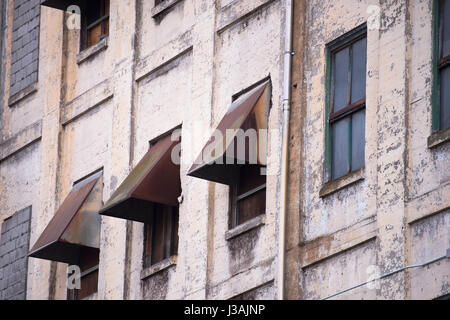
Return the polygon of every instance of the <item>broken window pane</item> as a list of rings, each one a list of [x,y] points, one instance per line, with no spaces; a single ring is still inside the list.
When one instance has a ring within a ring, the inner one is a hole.
[[[352,158],[351,167],[352,171],[360,168],[364,166],[365,146],[365,110],[363,109],[352,115]]]
[[[442,130],[450,127],[450,67],[445,67],[447,68],[441,69],[440,76],[440,130]]]
[[[353,46],[352,74],[352,84],[351,99],[351,103],[354,103],[364,98],[366,89],[366,49],[367,45],[366,38],[363,38],[355,43]]]
[[[335,54],[334,67],[334,95],[333,112],[338,111],[348,105],[348,101],[349,79],[349,49],[348,47],[340,51]]]
[[[349,131],[350,119],[351,118],[347,117],[332,124],[331,128],[332,138],[332,179],[336,179],[348,173],[350,168],[349,157]]]

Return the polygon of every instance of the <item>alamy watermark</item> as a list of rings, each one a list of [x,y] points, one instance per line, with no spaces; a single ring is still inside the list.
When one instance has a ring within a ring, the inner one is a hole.
[[[208,142],[201,151],[200,155],[194,152],[196,143],[192,143],[199,137],[205,137],[205,130],[200,130],[201,126],[195,126],[189,135],[183,136],[183,140],[187,140],[186,145],[191,147],[192,152],[181,155],[181,129],[177,129],[172,132],[171,140],[180,142],[172,149],[171,159],[174,164],[180,165],[182,162],[188,166],[192,164],[218,164],[223,165],[246,164],[262,165],[261,175],[277,175],[276,168],[268,165],[268,155],[269,138],[272,146],[276,146],[279,138],[279,131],[275,129],[227,129],[223,132],[217,129],[213,131]]]

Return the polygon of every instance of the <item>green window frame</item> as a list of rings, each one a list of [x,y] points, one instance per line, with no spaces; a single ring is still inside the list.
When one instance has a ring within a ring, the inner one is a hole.
[[[325,129],[325,159],[324,182],[329,182],[338,179],[343,176],[364,167],[365,150],[365,118],[366,96],[365,84],[367,72],[367,25],[363,24],[326,45],[326,86]],[[348,71],[342,82],[342,70],[347,71],[341,68],[339,73],[336,68],[336,65],[343,66],[340,62],[336,64],[337,56],[343,54],[347,54]],[[336,90],[341,90],[344,84],[344,91],[339,91],[341,96],[344,93],[346,101],[335,107]],[[358,81],[352,82],[353,77],[361,76],[362,72],[358,73],[358,62],[359,67],[364,66],[363,84],[358,87]],[[359,50],[363,49],[363,64],[358,61],[358,56],[352,52],[358,49],[355,47],[360,45]],[[340,141],[348,148],[338,155],[337,148],[333,148],[333,145],[337,146]],[[347,162],[344,169],[341,168],[337,169],[344,157]],[[357,89],[362,96],[354,96],[352,92]],[[336,138],[341,136],[346,135],[344,138]],[[361,47],[361,42],[366,45]],[[347,125],[342,123],[347,121]],[[353,149],[358,151],[352,152]],[[361,120],[363,124],[361,127]]]
[[[443,47],[443,41],[445,29],[450,33],[449,29],[446,24],[444,29],[444,21],[443,17],[445,13],[444,1],[447,1],[446,6],[450,6],[450,0],[433,0],[433,10],[432,14],[433,18],[433,47],[432,66],[433,70],[432,93],[432,131],[435,132],[450,128],[449,113],[450,115],[450,105],[447,103],[445,108],[442,107],[441,100],[447,98],[447,101],[449,100],[450,88],[445,91],[446,95],[445,97],[441,96],[444,91],[442,89],[443,81],[446,85],[450,80],[450,75],[445,78],[441,77],[441,72],[450,73],[450,51],[445,55]],[[446,18],[449,20],[450,24],[450,18]]]

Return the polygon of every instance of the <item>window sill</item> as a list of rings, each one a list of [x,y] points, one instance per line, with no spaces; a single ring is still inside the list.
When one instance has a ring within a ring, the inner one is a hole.
[[[166,0],[164,1],[152,8],[151,13],[153,19],[157,18],[164,13],[166,13],[178,3],[182,1],[183,0]]]
[[[436,147],[449,141],[450,141],[450,128],[446,128],[448,129],[441,130],[434,133],[430,136],[428,138],[428,148],[431,149]]]
[[[232,229],[227,231],[225,234],[225,238],[227,241],[236,237],[251,230],[261,226],[265,224],[265,216],[264,214],[256,217]]]
[[[87,48],[80,52],[77,56],[77,64],[80,64],[96,55],[107,48],[109,43],[109,37],[105,37],[97,43],[88,48]]]
[[[319,192],[319,197],[323,198],[324,197],[334,193],[351,185],[359,181],[364,180],[364,167],[348,174],[335,180],[328,182],[324,184]]]
[[[23,89],[9,98],[8,103],[9,106],[11,107],[18,103],[20,101],[24,99],[30,95],[37,91],[37,82],[34,83]]]
[[[151,266],[143,269],[141,273],[141,280],[143,280],[159,272],[169,268],[177,263],[177,256],[174,255]]]

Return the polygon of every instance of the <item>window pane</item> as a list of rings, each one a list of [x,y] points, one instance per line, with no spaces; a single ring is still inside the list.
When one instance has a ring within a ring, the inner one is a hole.
[[[152,238],[152,247],[151,260],[151,264],[154,264],[163,260],[164,258],[164,215],[162,211],[159,206],[155,213],[153,221]]]
[[[364,166],[365,144],[365,110],[363,109],[352,115],[352,168],[351,166],[352,171],[360,168]]]
[[[445,1],[441,1],[441,6],[440,10],[442,14],[441,17],[441,23],[443,24],[442,33],[443,31],[442,38],[442,49],[443,57],[445,57],[450,54],[450,1],[448,0],[443,0]]]
[[[177,254],[178,250],[178,231],[179,223],[178,225],[179,219],[179,208],[177,207],[175,207],[171,210],[173,210],[172,217],[172,238],[171,236],[172,241],[171,250],[172,250],[171,255]]]
[[[97,0],[98,1],[88,1],[87,6],[87,25],[90,25],[101,17],[102,5],[101,1]]]
[[[238,195],[241,195],[262,185],[266,183],[266,175],[261,175],[261,170],[262,166],[258,165],[246,165],[241,168],[239,178]]]
[[[97,292],[98,276],[98,270],[97,270],[85,276],[80,279],[80,290],[78,290],[78,292],[77,299],[80,300],[85,298]]]
[[[348,173],[350,168],[349,163],[349,128],[350,118],[347,117],[332,124],[331,128],[332,140],[332,179],[336,179]]]
[[[263,189],[252,195],[238,202],[238,224],[241,224],[257,216],[265,213],[266,189]]]
[[[89,30],[88,33],[88,45],[91,46],[95,44],[100,41],[101,33],[101,24],[100,24],[95,27]]]
[[[151,255],[152,249],[151,251],[152,237],[152,223],[145,223],[144,228],[144,263],[145,267],[147,267],[151,265]]]
[[[440,130],[442,130],[450,127],[450,66],[441,70],[440,75]]]
[[[349,49],[348,47],[340,51],[335,54],[335,59],[333,68],[334,72],[334,96],[333,113],[348,105],[348,100],[349,78],[348,76],[349,64]]]
[[[351,103],[358,101],[365,97],[366,85],[366,47],[367,45],[366,38],[360,40],[353,45],[352,75],[352,82]]]

